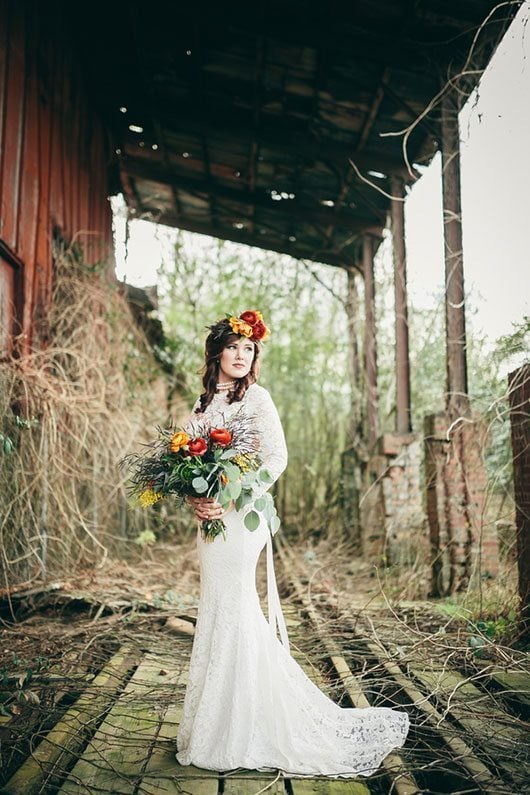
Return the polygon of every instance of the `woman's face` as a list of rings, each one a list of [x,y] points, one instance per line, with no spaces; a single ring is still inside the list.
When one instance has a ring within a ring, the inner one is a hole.
[[[225,346],[220,356],[220,363],[219,382],[228,381],[246,376],[249,372],[255,355],[255,347],[253,342],[246,338],[242,337],[231,340]]]

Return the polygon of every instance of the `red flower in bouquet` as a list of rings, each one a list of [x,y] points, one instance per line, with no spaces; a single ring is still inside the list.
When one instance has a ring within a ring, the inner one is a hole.
[[[208,423],[190,423],[187,431],[171,426],[167,428],[157,427],[157,438],[147,446],[144,453],[132,452],[121,461],[131,470],[128,486],[134,504],[147,508],[172,495],[182,504],[187,497],[199,497],[214,498],[226,511],[233,502],[238,511],[245,506],[251,507],[244,517],[245,526],[252,532],[259,526],[259,512],[265,508],[265,496],[255,499],[256,490],[271,482],[271,475],[263,466],[259,453],[261,440],[253,417],[240,410],[227,420],[225,427],[210,428]],[[201,533],[204,541],[213,541],[220,533],[226,539],[226,529],[223,518],[201,521]],[[275,528],[280,521],[269,505],[268,511]]]
[[[213,428],[210,433],[210,439],[212,442],[224,447],[228,446],[232,440],[232,434],[227,429],[223,428]]]
[[[190,440],[188,444],[188,448],[190,455],[195,456],[201,456],[205,454],[208,448],[207,442],[202,437],[198,437]]]

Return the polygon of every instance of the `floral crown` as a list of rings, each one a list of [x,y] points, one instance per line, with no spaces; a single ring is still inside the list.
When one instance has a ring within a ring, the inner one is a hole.
[[[229,314],[220,322],[226,328],[225,322],[227,321],[233,333],[247,338],[255,342],[264,342],[270,337],[270,331],[263,321],[263,316],[261,312],[257,310],[247,310],[237,317]],[[217,324],[209,328],[213,331],[217,328]],[[218,330],[222,333],[222,327]]]

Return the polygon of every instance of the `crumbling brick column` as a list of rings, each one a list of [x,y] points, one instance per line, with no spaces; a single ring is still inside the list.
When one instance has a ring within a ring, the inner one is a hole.
[[[518,564],[521,626],[522,634],[530,637],[530,364],[526,364],[508,375],[513,463],[514,491],[516,511],[517,555]]]
[[[425,521],[420,484],[421,444],[413,433],[383,435],[378,440],[375,454],[371,456],[365,468],[361,506],[362,546],[363,558],[386,565],[412,565],[419,555],[427,554],[427,550],[423,549],[425,536]]]
[[[485,503],[486,475],[482,455],[484,444],[484,432],[481,422],[468,417],[451,424],[449,413],[441,413],[425,417],[425,479],[427,512],[431,553],[432,595],[440,596],[462,590],[479,577],[498,574],[498,542],[495,528],[485,523],[483,515]]]

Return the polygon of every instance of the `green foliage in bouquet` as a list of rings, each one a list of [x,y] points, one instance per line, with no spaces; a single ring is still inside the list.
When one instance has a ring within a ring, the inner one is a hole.
[[[129,489],[133,504],[148,507],[171,495],[183,502],[187,496],[213,498],[226,510],[234,503],[236,510],[251,508],[245,513],[244,522],[248,530],[255,531],[260,524],[260,513],[264,516],[272,532],[276,533],[280,524],[272,496],[265,491],[274,479],[263,465],[259,453],[259,437],[252,418],[238,411],[222,428],[211,428],[202,422],[191,423],[188,431],[172,426],[165,428],[157,427],[157,437],[152,443],[145,445],[146,452],[130,454],[121,463],[130,470]],[[202,537],[207,541],[212,541],[221,533],[225,539],[226,527],[221,519],[202,521],[201,526]]]

